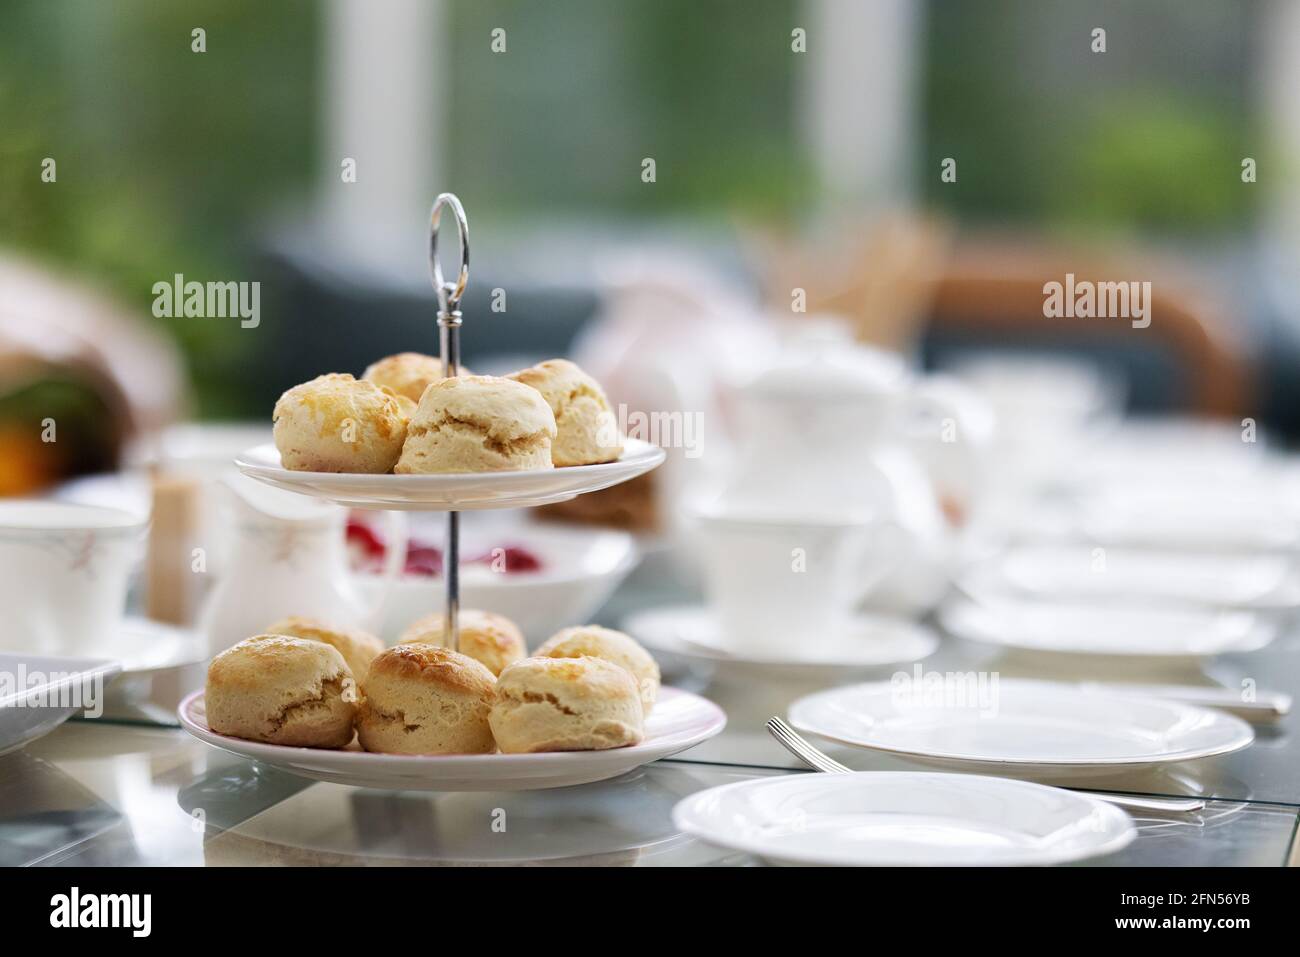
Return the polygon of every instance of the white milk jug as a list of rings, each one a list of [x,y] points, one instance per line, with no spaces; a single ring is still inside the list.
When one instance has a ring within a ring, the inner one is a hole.
[[[331,625],[377,630],[389,588],[385,587],[374,601],[368,603],[355,586],[348,566],[344,528],[347,510],[341,506],[266,486],[241,475],[222,480],[228,494],[230,551],[222,575],[204,607],[199,626],[212,656],[246,638],[262,633],[274,621],[292,615],[313,617]],[[384,578],[389,586],[403,570],[406,550],[406,524],[401,512],[385,512],[387,527]]]

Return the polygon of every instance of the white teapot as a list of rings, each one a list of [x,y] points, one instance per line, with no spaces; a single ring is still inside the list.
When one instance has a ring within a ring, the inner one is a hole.
[[[372,602],[367,602],[352,584],[348,567],[344,529],[347,510],[340,506],[267,486],[243,476],[233,475],[221,480],[228,494],[230,550],[221,576],[207,600],[198,624],[210,654],[217,654],[241,640],[256,635],[278,619],[294,615],[313,617],[336,626],[378,630],[389,588],[385,587]],[[405,566],[407,532],[404,516],[398,512],[385,512],[387,548],[383,575],[390,586]]]
[[[981,450],[992,437],[992,417],[976,398],[948,381],[913,374],[898,355],[860,345],[831,326],[814,324],[790,337],[780,355],[735,388],[736,440],[722,499],[739,511],[803,516],[870,513],[887,518],[896,556],[895,567],[872,593],[870,607],[905,612],[923,611],[940,598],[946,586],[957,540],[952,515],[968,510],[977,492]]]

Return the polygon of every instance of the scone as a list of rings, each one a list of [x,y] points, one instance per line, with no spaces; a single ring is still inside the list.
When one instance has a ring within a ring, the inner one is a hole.
[[[333,628],[311,618],[294,616],[276,622],[265,629],[268,634],[285,635],[323,642],[338,650],[347,664],[354,678],[359,685],[363,684],[371,661],[384,650],[384,644],[379,638],[358,629]]]
[[[371,662],[364,697],[358,710],[357,728],[361,745],[368,751],[413,754],[490,753],[496,749],[488,717],[494,698],[495,679],[485,666],[467,656],[428,644],[405,644],[389,648]]]
[[[275,405],[273,436],[284,468],[294,470],[341,473],[386,473],[392,470],[401,454],[412,409],[391,392],[369,381],[355,379],[349,374],[327,374],[287,390]]]
[[[482,610],[462,609],[459,613],[459,651],[483,664],[495,677],[509,664],[526,656],[526,647],[523,635],[515,624],[504,616]],[[413,621],[400,636],[399,643],[425,643],[445,647],[443,612],[437,612]]]
[[[355,680],[339,651],[325,643],[281,635],[263,635],[244,640],[215,657],[208,668],[204,699],[208,725],[212,731],[245,739],[299,747],[338,748],[352,741],[357,695]]]
[[[465,376],[437,381],[427,388],[409,425],[407,438],[395,471],[402,474],[427,473],[454,473],[552,468],[551,444],[557,432],[553,412],[537,390],[508,379],[483,376]]]
[[[635,681],[626,669],[594,657],[560,658],[529,657],[508,666],[498,678],[496,700],[491,710],[491,728],[502,753],[612,749],[640,743],[644,738],[643,710]]]
[[[439,358],[413,352],[403,352],[378,360],[365,369],[362,378],[389,389],[397,395],[406,397],[417,404],[428,386],[443,379],[442,364]],[[461,366],[459,375],[470,375],[470,371]]]
[[[594,625],[565,628],[539,646],[533,654],[538,657],[567,658],[589,656],[607,660],[629,671],[637,684],[645,715],[649,715],[656,700],[661,681],[660,671],[656,661],[638,642],[622,632]]]
[[[549,404],[556,422],[557,435],[551,447],[552,461],[558,467],[601,463],[617,460],[623,451],[623,443],[616,418],[600,384],[574,363],[561,359],[553,359],[511,374],[509,378],[537,389]]]

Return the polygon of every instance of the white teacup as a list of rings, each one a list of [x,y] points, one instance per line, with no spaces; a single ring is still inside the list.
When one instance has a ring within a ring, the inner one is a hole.
[[[710,604],[719,624],[718,641],[736,653],[788,654],[797,657],[800,648],[813,646],[825,635],[838,633],[847,623],[857,605],[883,574],[889,523],[870,516],[787,518],[713,510],[696,513],[697,535]]]
[[[0,501],[0,608],[4,608],[6,620],[0,630],[0,650],[58,655],[103,654],[123,616],[130,573],[143,552],[146,522],[129,512],[104,507],[29,500]]]

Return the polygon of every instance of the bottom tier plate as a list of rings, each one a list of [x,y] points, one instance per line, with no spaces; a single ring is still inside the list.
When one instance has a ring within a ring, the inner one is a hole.
[[[311,749],[249,741],[215,733],[207,725],[203,692],[195,692],[182,701],[177,711],[183,728],[209,745],[303,777],[352,786],[393,790],[470,791],[515,791],[573,786],[608,779],[694,746],[722,732],[727,718],[718,706],[699,696],[672,688],[664,688],[646,725],[646,740],[640,745],[612,750],[529,754],[451,755],[416,756],[367,753],[354,745],[342,750]]]

